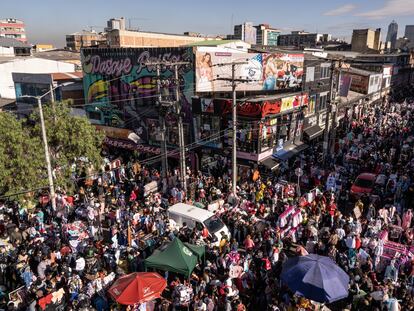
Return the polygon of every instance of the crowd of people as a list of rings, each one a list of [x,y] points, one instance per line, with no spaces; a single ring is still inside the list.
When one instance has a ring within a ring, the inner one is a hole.
[[[108,167],[93,179],[79,178],[76,195],[68,197],[63,189],[58,190],[56,211],[44,196],[35,204],[29,200],[1,202],[0,210],[0,308],[7,310],[143,310],[147,309],[166,310],[321,310],[325,307],[334,310],[409,310],[414,308],[414,231],[412,218],[414,205],[414,123],[414,102],[409,100],[397,103],[385,100],[376,102],[359,118],[354,118],[339,131],[334,150],[323,164],[317,159],[317,146],[305,152],[275,175],[262,177],[255,167],[237,185],[237,196],[231,193],[230,162],[220,159],[210,175],[189,171],[189,187],[187,194],[179,185],[177,172],[171,174],[165,193],[147,185],[162,183],[159,171],[134,161],[124,162],[114,168]],[[144,261],[159,246],[178,237],[181,241],[206,246],[205,261],[199,263],[188,279],[174,273],[158,272],[169,281],[162,298],[150,303],[126,307],[118,304],[107,294],[108,287],[122,274],[145,271]],[[296,295],[280,279],[283,263],[291,256],[304,256],[313,253],[329,257],[350,275],[349,297],[325,306]],[[215,204],[214,211],[229,228],[230,237],[223,233],[218,244],[203,230],[185,225],[179,228],[168,218],[168,206],[181,202],[206,208]],[[352,182],[363,171],[379,175],[370,195],[350,192]],[[301,167],[304,173],[297,184],[292,177],[295,167]]]

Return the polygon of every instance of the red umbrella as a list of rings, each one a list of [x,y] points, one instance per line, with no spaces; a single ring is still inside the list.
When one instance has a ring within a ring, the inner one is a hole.
[[[136,272],[138,273],[133,273],[123,276],[116,280],[109,290],[110,295],[119,303],[125,305],[131,305],[150,301],[160,297],[161,294],[167,285],[167,281],[157,273],[147,272]]]

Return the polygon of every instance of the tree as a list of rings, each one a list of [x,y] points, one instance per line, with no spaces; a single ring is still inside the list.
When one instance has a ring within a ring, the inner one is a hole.
[[[104,136],[91,124],[87,118],[73,115],[65,102],[55,103],[53,108],[49,105],[44,105],[43,109],[46,129],[52,165],[52,168],[55,172],[55,183],[64,189],[69,190],[74,186],[71,179],[73,171],[72,167],[78,159],[82,157],[88,160],[86,167],[99,170],[103,162],[101,155],[101,149]],[[39,113],[36,110],[31,116],[31,120],[35,121],[32,131],[32,136],[41,137],[41,130]]]
[[[21,192],[30,189],[37,189],[48,185],[47,180],[47,173],[45,165],[45,158],[40,136],[32,136],[29,128],[24,126],[23,122],[19,120],[12,114],[5,112],[0,112],[0,195],[7,195]]]

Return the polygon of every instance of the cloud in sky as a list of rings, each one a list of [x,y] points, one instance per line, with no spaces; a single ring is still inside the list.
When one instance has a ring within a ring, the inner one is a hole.
[[[326,12],[322,15],[329,16],[338,16],[346,14],[354,10],[357,6],[353,4],[348,4],[343,6],[342,6],[332,10]]]
[[[391,18],[399,16],[405,16],[414,15],[414,0],[386,0],[383,7],[369,11],[356,14],[357,16],[364,17],[371,19],[381,19],[387,17],[391,17]]]

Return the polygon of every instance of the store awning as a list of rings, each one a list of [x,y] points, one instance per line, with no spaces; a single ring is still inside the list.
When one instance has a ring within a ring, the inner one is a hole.
[[[292,144],[285,146],[284,147],[284,148],[273,154],[273,158],[276,158],[285,161],[297,155],[301,152],[308,148],[308,145],[307,145],[303,143],[298,143],[296,144]]]
[[[304,134],[306,135],[309,140],[312,140],[318,137],[323,134],[324,129],[317,125],[316,125],[304,130]]]
[[[260,165],[261,164],[270,170],[274,170],[278,168],[280,166],[280,162],[279,162],[275,159],[272,157],[270,157],[260,161]]]

